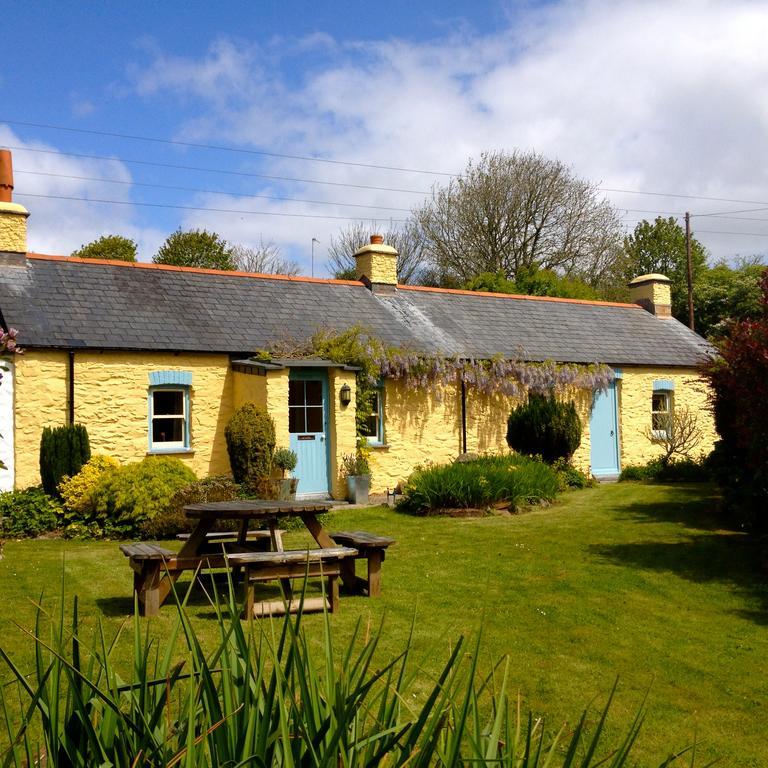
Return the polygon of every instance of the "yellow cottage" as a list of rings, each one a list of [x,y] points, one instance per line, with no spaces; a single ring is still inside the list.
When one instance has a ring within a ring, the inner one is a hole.
[[[396,251],[376,236],[355,254],[359,280],[349,281],[225,272],[40,255],[26,252],[26,210],[7,195],[0,203],[0,324],[17,329],[25,354],[11,361],[0,386],[0,457],[8,467],[0,472],[0,489],[22,488],[39,483],[38,458],[42,428],[69,423],[86,424],[93,450],[129,463],[155,453],[178,455],[199,476],[229,474],[224,428],[234,409],[248,400],[263,404],[275,420],[278,445],[292,447],[299,454],[299,494],[344,497],[341,457],[355,449],[355,370],[327,360],[255,360],[253,354],[276,340],[308,338],[320,328],[344,329],[360,323],[385,343],[458,359],[502,358],[582,364],[604,363],[613,367],[616,377],[607,390],[578,398],[584,436],[574,462],[599,478],[615,478],[624,464],[646,462],[660,451],[645,435],[655,415],[684,404],[696,412],[706,437],[701,450],[709,450],[715,437],[705,386],[695,368],[711,350],[706,342],[670,316],[670,281],[662,275],[645,275],[631,282],[632,304],[568,300],[404,286],[397,283]],[[505,450],[506,418],[516,401],[507,395],[488,395],[458,383],[439,394],[428,387],[409,388],[399,379],[382,380],[369,426],[374,492],[393,487],[423,461],[448,462],[461,453]]]

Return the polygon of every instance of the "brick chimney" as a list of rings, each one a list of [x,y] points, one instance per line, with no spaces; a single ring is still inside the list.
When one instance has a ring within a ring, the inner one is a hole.
[[[356,277],[361,281],[374,293],[391,293],[396,290],[397,282],[397,263],[398,251],[385,243],[381,235],[375,234],[370,236],[370,243],[358,249],[354,255],[356,262]]]
[[[27,218],[29,214],[24,207],[12,201],[13,182],[12,156],[10,150],[0,149],[0,255],[19,256],[27,253]]]
[[[631,302],[638,304],[655,316],[662,318],[671,318],[671,282],[669,278],[661,274],[654,273],[636,277],[629,283],[630,297]]]

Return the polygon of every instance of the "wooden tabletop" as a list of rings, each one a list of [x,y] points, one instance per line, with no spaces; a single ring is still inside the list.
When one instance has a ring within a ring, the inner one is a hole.
[[[247,518],[256,519],[277,516],[298,516],[304,513],[319,513],[327,511],[332,507],[334,502],[313,500],[282,501],[270,500],[233,500],[216,502],[191,504],[184,507],[185,514],[191,518],[202,518],[213,517],[225,519],[238,519]]]

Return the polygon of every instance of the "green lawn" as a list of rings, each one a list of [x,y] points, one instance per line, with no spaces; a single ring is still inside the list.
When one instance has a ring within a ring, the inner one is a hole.
[[[519,516],[475,519],[413,518],[381,508],[334,513],[333,528],[362,528],[397,538],[384,563],[382,599],[346,597],[333,621],[338,635],[345,638],[359,618],[375,623],[386,617],[382,659],[401,650],[414,616],[416,653],[426,676],[437,670],[457,636],[482,630],[484,668],[506,653],[512,658],[512,686],[522,694],[524,705],[545,716],[552,729],[573,718],[595,697],[603,701],[618,675],[621,683],[608,735],[619,737],[650,687],[649,712],[635,755],[642,765],[657,765],[667,752],[698,739],[701,760],[721,756],[723,766],[768,766],[768,587],[756,577],[755,556],[746,537],[719,529],[712,514],[718,499],[706,486],[659,486],[622,483],[567,494],[557,505]],[[0,645],[24,668],[32,669],[30,641],[14,624],[31,627],[35,600],[42,590],[54,604],[63,566],[68,596],[80,595],[80,610],[91,626],[99,614],[115,629],[132,610],[130,571],[115,542],[43,541],[6,542],[4,560],[0,561]],[[203,637],[212,630],[211,609],[201,591],[193,595],[191,611]],[[174,619],[174,608],[166,605],[151,626],[161,639]],[[130,632],[121,641],[118,658],[129,662]],[[308,631],[320,635],[321,617],[307,617]],[[291,533],[292,545],[303,537]]]

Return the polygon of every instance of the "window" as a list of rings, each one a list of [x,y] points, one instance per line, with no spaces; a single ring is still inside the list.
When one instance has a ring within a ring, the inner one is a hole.
[[[311,433],[318,434],[324,431],[323,381],[319,379],[304,380],[299,379],[289,381],[289,433]]]
[[[652,397],[652,434],[654,438],[661,439],[666,439],[669,435],[669,431],[671,423],[672,407],[672,392],[667,390],[658,390],[653,392]]]
[[[190,399],[191,373],[184,372],[164,371],[150,374],[149,403],[149,452],[178,452],[190,449]]]
[[[384,445],[384,386],[382,381],[373,396],[371,413],[361,431],[362,435],[368,439],[368,443],[372,445]]]

